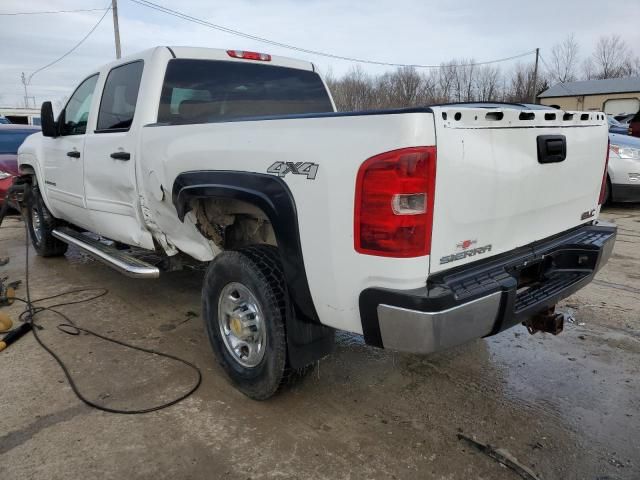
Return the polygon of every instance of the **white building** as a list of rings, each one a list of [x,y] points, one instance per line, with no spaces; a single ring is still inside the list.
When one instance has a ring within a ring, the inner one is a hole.
[[[40,125],[40,110],[35,108],[13,107],[0,107],[0,116],[4,116],[6,118],[12,123],[17,124]]]

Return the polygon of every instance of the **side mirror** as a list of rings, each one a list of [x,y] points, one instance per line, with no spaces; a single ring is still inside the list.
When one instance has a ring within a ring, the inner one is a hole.
[[[51,102],[47,101],[42,103],[41,110],[41,125],[43,136],[48,137],[58,137],[57,127],[56,123],[54,119],[52,106]]]

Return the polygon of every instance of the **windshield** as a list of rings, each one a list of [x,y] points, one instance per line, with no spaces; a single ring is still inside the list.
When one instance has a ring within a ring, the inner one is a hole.
[[[33,130],[12,130],[10,131],[0,131],[0,154],[16,154],[18,149],[23,142],[27,137],[36,132]]]

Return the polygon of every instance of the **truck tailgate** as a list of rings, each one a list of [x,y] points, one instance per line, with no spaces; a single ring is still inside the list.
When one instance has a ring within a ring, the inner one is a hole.
[[[599,212],[598,204],[607,151],[608,131],[605,115],[598,112],[564,112],[560,110],[536,110],[459,108],[448,107],[434,107],[437,148],[436,185],[430,267],[432,273],[490,257],[542,239],[594,220]],[[562,146],[564,136],[566,158],[560,162]]]

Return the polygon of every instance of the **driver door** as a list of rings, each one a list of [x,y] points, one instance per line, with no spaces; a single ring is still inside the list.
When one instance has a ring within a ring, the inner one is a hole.
[[[58,126],[59,136],[54,138],[43,137],[44,160],[43,164],[45,176],[44,185],[40,185],[40,189],[46,189],[46,194],[49,201],[49,206],[55,216],[87,229],[91,228],[89,213],[86,207],[84,183],[84,151],[86,131],[95,89],[99,74],[94,74],[83,81],[73,93],[58,119]]]

